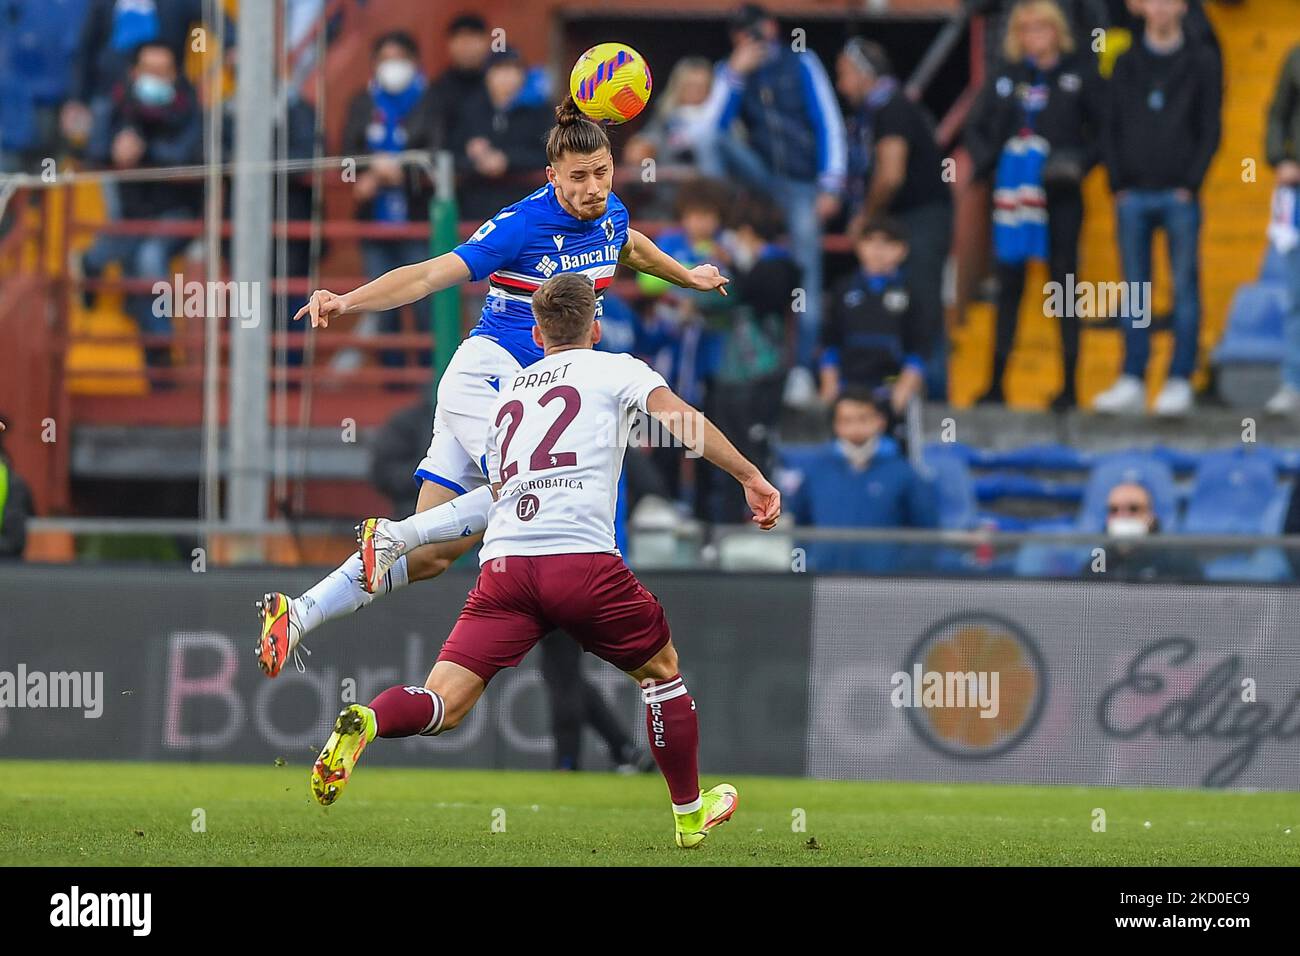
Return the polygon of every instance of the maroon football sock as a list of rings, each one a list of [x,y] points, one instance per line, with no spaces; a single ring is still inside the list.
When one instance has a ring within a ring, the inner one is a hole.
[[[699,733],[694,701],[687,691],[680,674],[666,681],[645,681],[642,686],[646,709],[647,732],[651,751],[667,783],[674,807],[696,809],[700,794],[698,775],[698,751]]]
[[[441,729],[445,708],[442,698],[434,691],[419,686],[394,686],[380,693],[369,705],[376,715],[377,737],[398,738],[416,735],[436,735]]]

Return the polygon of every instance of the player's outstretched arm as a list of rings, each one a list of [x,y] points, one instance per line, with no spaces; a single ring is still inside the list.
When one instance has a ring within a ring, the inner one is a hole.
[[[638,271],[663,279],[681,287],[701,291],[716,290],[724,296],[728,294],[725,287],[731,280],[722,275],[716,267],[707,263],[688,269],[679,262],[659,249],[650,238],[634,229],[629,229],[627,242],[620,252],[620,262]]]
[[[665,386],[652,390],[646,401],[647,411],[686,446],[731,475],[742,485],[755,522],[765,531],[775,526],[781,513],[781,493],[767,481],[759,469],[741,454],[724,434],[704,415]]]
[[[433,293],[466,281],[470,278],[469,267],[458,255],[449,252],[432,259],[399,267],[341,296],[323,289],[314,291],[309,300],[294,316],[295,322],[309,313],[312,327],[327,327],[330,319],[339,315],[361,312],[386,311],[418,300]]]

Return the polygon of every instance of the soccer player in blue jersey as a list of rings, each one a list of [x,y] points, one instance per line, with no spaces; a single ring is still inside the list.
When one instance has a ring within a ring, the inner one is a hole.
[[[591,278],[599,300],[620,263],[692,290],[725,292],[728,279],[709,263],[688,269],[630,226],[627,209],[612,192],[613,156],[605,129],[584,118],[570,97],[556,109],[556,123],[546,139],[547,185],[501,211],[455,249],[433,259],[400,267],[344,295],[317,289],[294,318],[310,316],[312,327],[325,327],[335,315],[392,310],[459,283],[489,279],[490,287],[478,324],[462,342],[439,383],[431,443],[414,476],[421,482],[417,511],[425,511],[487,483],[483,465],[489,410],[497,397],[500,380],[543,357],[534,341],[531,296],[541,283],[557,273],[581,273]],[[427,545],[404,556],[372,593],[366,589],[360,557],[354,552],[340,567],[295,600],[280,592],[268,592],[258,604],[261,621],[257,660],[265,674],[275,677],[304,634],[408,583],[437,576],[481,539],[477,534],[450,544]]]

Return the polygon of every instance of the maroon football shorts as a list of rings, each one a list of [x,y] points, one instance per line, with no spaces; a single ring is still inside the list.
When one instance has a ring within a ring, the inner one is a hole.
[[[517,666],[538,641],[553,629],[564,629],[586,650],[626,672],[644,665],[669,642],[670,634],[664,611],[658,600],[638,581],[619,555],[608,553],[585,553],[530,556],[509,556],[490,560],[481,567],[479,578],[438,657],[465,667],[487,682],[502,668]]]

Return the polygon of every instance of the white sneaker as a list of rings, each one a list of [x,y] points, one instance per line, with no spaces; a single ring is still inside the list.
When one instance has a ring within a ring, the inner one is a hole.
[[[1300,390],[1285,384],[1265,403],[1265,412],[1272,415],[1293,415],[1300,412]]]
[[[1154,413],[1159,416],[1168,417],[1178,417],[1187,415],[1192,410],[1193,400],[1193,393],[1190,383],[1186,378],[1169,378],[1158,395],[1153,407]]]
[[[1131,375],[1123,375],[1109,388],[1095,397],[1092,407],[1093,412],[1107,414],[1142,414],[1145,410],[1145,390],[1143,381]]]

